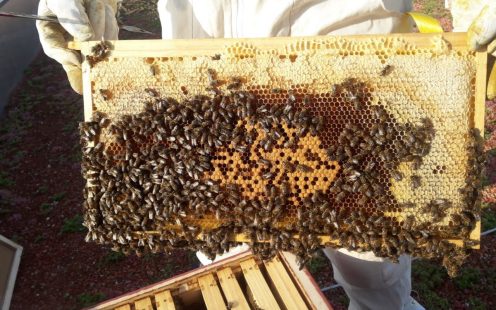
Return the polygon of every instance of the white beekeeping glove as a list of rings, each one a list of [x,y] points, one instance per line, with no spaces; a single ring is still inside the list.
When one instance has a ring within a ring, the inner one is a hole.
[[[478,16],[474,20],[468,29],[467,33],[468,43],[472,49],[476,50],[483,46],[488,45],[492,46],[492,42],[496,41],[496,2],[491,2],[484,6]],[[496,98],[496,64],[494,64],[490,74],[487,87],[487,96],[489,100]],[[487,50],[495,56],[496,56],[496,50]]]
[[[45,21],[37,21],[36,25],[44,52],[50,57],[54,59],[62,65],[67,74],[71,86],[77,93],[82,94],[82,85],[81,56],[79,52],[67,48],[67,42],[73,40],[79,41],[96,40],[117,40],[119,29],[116,18],[117,4],[118,0],[40,0],[38,8],[38,15],[45,16],[56,16],[59,20],[61,24]]]

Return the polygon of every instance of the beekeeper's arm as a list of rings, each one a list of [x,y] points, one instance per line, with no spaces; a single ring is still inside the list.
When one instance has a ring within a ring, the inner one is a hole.
[[[74,40],[81,41],[106,39],[104,40],[116,40],[118,37],[118,27],[116,18],[117,4],[118,0],[41,0],[38,9],[38,14],[42,16],[54,16],[58,18],[61,24],[45,21],[37,21],[36,25],[44,52],[50,57],[54,59],[62,65],[67,74],[71,87],[80,94],[82,93],[82,87],[81,56],[79,51],[74,51],[67,48],[67,42]]]
[[[453,20],[453,31],[458,32],[467,31],[468,45],[475,50],[485,46],[495,46],[491,43],[496,41],[496,1],[492,0],[481,0],[477,1],[469,0],[453,0],[446,2],[447,7],[451,9]],[[496,65],[494,65],[490,73],[487,88],[487,96],[490,100],[496,98]],[[496,50],[488,50],[489,53],[496,57]]]

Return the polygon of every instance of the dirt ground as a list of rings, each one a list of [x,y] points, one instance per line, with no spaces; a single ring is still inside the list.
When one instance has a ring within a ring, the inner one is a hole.
[[[101,246],[84,241],[85,229],[81,224],[83,180],[80,173],[80,155],[77,126],[83,119],[82,98],[71,90],[61,66],[41,53],[25,73],[25,77],[12,95],[0,124],[0,233],[22,245],[24,250],[14,292],[11,309],[78,309],[144,286],[197,267],[198,262],[193,252],[179,251],[170,256],[162,254],[126,257]],[[428,309],[496,309],[496,235],[482,237],[482,250],[473,252],[459,278],[449,279],[445,271],[436,262],[416,261],[413,265],[413,296]],[[496,145],[496,102],[487,102],[487,149],[490,156],[484,197],[483,230],[496,227],[496,158],[494,149]],[[156,33],[156,36],[151,36],[122,33],[121,38],[159,38],[160,26],[155,13],[154,1],[125,1],[123,20],[126,24],[139,26]],[[307,266],[322,288],[334,284],[331,267],[322,254],[318,254]],[[439,18],[445,30],[451,30],[449,13],[441,8],[443,1],[415,1],[415,8]],[[342,288],[326,291],[326,296],[337,309],[345,309],[348,302]]]

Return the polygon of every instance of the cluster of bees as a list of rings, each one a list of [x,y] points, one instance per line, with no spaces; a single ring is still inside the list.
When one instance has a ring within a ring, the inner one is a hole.
[[[81,123],[80,129],[83,152],[82,172],[87,182],[84,193],[85,225],[89,230],[87,240],[112,245],[114,249],[126,253],[133,251],[140,255],[146,250],[158,252],[181,248],[200,250],[212,258],[234,246],[233,235],[243,233],[248,237],[253,251],[265,259],[274,256],[279,250],[290,251],[297,255],[302,266],[323,245],[319,236],[328,235],[339,242],[324,245],[358,251],[372,251],[378,256],[396,261],[402,253],[431,258],[443,258],[443,263],[453,275],[465,257],[464,249],[447,242],[445,237],[464,236],[467,248],[474,245],[468,238],[477,220],[478,190],[483,161],[480,133],[473,131],[468,151],[471,169],[465,188],[459,190],[464,194],[466,205],[460,214],[452,214],[449,226],[430,225],[444,220],[453,204],[447,199],[439,198],[422,207],[410,202],[397,204],[387,185],[390,178],[399,181],[405,177],[398,169],[399,163],[406,162],[416,171],[421,167],[423,157],[429,153],[436,132],[430,119],[426,118],[417,123],[398,124],[382,106],[368,104],[364,83],[351,78],[329,90],[332,96],[342,96],[357,113],[367,114],[372,120],[372,127],[350,122],[344,125],[335,144],[326,148],[327,160],[339,162],[341,169],[327,190],[318,191],[301,198],[294,221],[287,221],[287,210],[295,204],[290,198],[296,196],[290,180],[275,182],[275,174],[266,171],[261,177],[270,182],[265,186],[263,195],[253,199],[247,198],[240,186],[210,179],[204,176],[215,169],[212,159],[218,150],[230,147],[242,154],[252,151],[254,147],[268,151],[275,147],[296,150],[300,139],[308,135],[317,136],[326,129],[326,120],[304,107],[313,101],[310,96],[297,95],[289,89],[286,104],[260,104],[256,94],[241,90],[241,80],[234,77],[222,92],[214,70],[209,70],[209,95],[187,96],[180,102],[172,98],[163,98],[153,89],[146,90],[151,99],[143,112],[111,120],[101,113],[96,113],[92,122]],[[412,214],[401,221],[385,214],[394,207],[416,209],[421,213],[430,214],[432,222],[419,222]],[[289,172],[297,170],[310,175],[314,169],[304,164],[283,161],[281,170]],[[422,178],[414,173],[409,180],[412,191],[422,185]],[[205,230],[199,222],[203,220],[216,220],[217,228]],[[259,126],[264,138],[256,140],[262,134],[256,130],[247,130],[246,124]],[[279,124],[296,130],[296,135],[287,135]],[[262,159],[256,164],[277,165],[272,160]],[[343,203],[352,201],[358,208],[346,208]],[[121,148],[112,150],[109,142]],[[282,93],[281,89],[272,89],[273,93]]]
[[[86,55],[85,58],[91,68],[95,65],[101,61],[105,60],[109,56],[111,48],[111,46],[110,42],[102,40],[102,41],[94,45],[91,50],[91,55]]]

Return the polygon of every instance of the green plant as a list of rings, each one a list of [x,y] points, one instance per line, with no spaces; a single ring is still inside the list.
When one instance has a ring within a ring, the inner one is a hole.
[[[39,195],[44,194],[48,192],[48,187],[43,185],[41,186],[37,189],[35,193]]]
[[[481,273],[479,269],[475,268],[464,268],[466,269],[462,269],[460,273],[457,277],[453,279],[454,283],[458,288],[463,289],[473,288],[473,287],[478,285],[480,282],[481,277]]]
[[[190,266],[198,267],[200,264],[200,263],[196,255],[196,252],[192,251],[188,251],[187,254],[187,259]]]
[[[436,292],[432,291],[427,291],[422,294],[421,295],[422,304],[426,309],[447,310],[451,309],[449,302],[446,298],[439,296]]]
[[[153,253],[149,251],[147,251],[143,254],[142,259],[146,261],[150,261],[154,259],[154,258],[159,256],[160,255],[162,254],[158,253]]]
[[[412,275],[416,283],[422,283],[426,285],[428,289],[433,289],[442,284],[446,280],[447,274],[445,270],[441,267],[430,262],[421,260],[416,260],[412,265]]]
[[[435,291],[438,287],[446,281],[447,277],[447,273],[443,268],[428,261],[419,260],[412,263],[413,290],[418,292],[422,302],[426,309],[449,309],[450,307],[449,301],[445,298],[437,294]]]
[[[26,151],[16,150],[13,154],[8,162],[8,166],[11,168],[14,168],[18,166],[19,164],[24,158],[26,154]]]
[[[319,273],[323,268],[329,265],[329,263],[328,259],[324,257],[318,251],[317,254],[313,256],[311,260],[307,263],[306,267],[311,274],[315,275]]]
[[[121,261],[125,258],[125,256],[122,252],[118,252],[110,250],[105,256],[104,256],[100,262],[100,265],[107,265],[114,264]]]
[[[69,122],[65,125],[64,126],[62,130],[66,133],[73,132],[77,129],[77,122]]]
[[[496,227],[496,210],[492,208],[488,207],[487,207],[482,210],[482,220],[481,218],[482,224],[482,231],[487,230]]]
[[[163,279],[167,279],[171,277],[174,273],[174,269],[172,265],[170,264],[166,264],[161,270],[160,272]]]
[[[481,282],[482,282],[484,289],[486,292],[491,294],[496,295],[496,268],[494,267],[489,267],[491,268],[486,268],[483,270],[484,278]]]
[[[82,153],[80,148],[78,144],[77,148],[75,148],[69,156],[69,160],[76,163],[80,163],[82,159]]]
[[[476,310],[486,310],[487,308],[485,303],[478,298],[476,297],[470,297],[468,301],[469,307],[469,309]]]
[[[0,216],[11,213],[12,211],[11,209],[4,207],[0,207]]]
[[[15,184],[13,180],[9,178],[9,176],[4,172],[0,172],[0,187],[6,187],[11,186]]]
[[[34,243],[38,243],[44,240],[46,238],[42,235],[37,235],[34,240]]]
[[[17,243],[21,243],[22,239],[22,237],[16,234],[12,235],[10,238],[13,242]]]
[[[54,194],[50,199],[53,201],[58,202],[62,200],[65,196],[66,194],[65,192],[61,192],[61,193]]]
[[[54,207],[53,203],[42,203],[40,206],[40,210],[41,214],[47,214],[52,211],[53,207]]]
[[[97,292],[99,293],[83,293],[76,296],[76,299],[79,307],[87,307],[105,299],[105,295],[103,293]]]
[[[65,218],[63,225],[61,229],[61,233],[73,233],[82,232],[86,231],[86,228],[82,225],[83,221],[82,215],[78,214],[73,217],[74,218],[66,219]]]
[[[347,295],[345,294],[344,294],[339,297],[339,301],[341,304],[346,306],[347,308],[348,306],[350,302],[350,301]]]

